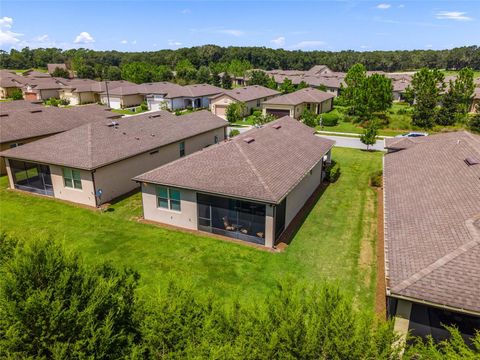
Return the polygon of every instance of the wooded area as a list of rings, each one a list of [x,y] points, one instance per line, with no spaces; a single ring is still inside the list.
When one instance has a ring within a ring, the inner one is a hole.
[[[81,65],[86,65],[98,70],[107,67],[120,67],[125,64],[133,62],[143,62],[158,66],[165,65],[173,69],[181,60],[189,60],[197,69],[201,66],[209,66],[216,63],[229,63],[233,60],[248,61],[254,68],[269,69],[285,69],[306,70],[317,64],[324,64],[336,71],[347,71],[353,64],[362,63],[369,70],[395,71],[416,69],[424,67],[455,70],[465,67],[469,67],[475,70],[480,70],[480,47],[476,46],[460,47],[447,50],[417,50],[371,51],[361,52],[350,50],[336,52],[324,51],[290,51],[282,49],[272,49],[264,47],[222,47],[214,45],[205,45],[174,50],[169,49],[147,52],[96,51],[82,48],[66,50],[55,48],[21,49],[23,50],[0,51],[0,63],[3,68],[12,69],[41,68],[46,67],[47,63],[66,63],[75,70]]]

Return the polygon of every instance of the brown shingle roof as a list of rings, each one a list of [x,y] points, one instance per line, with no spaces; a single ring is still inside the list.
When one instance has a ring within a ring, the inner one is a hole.
[[[110,118],[118,117],[120,115],[111,112],[105,107],[94,104],[69,108],[65,108],[47,107],[26,101],[12,101],[0,104],[0,143],[13,141],[59,133],[96,120],[103,120]]]
[[[227,122],[207,111],[200,111],[181,116],[177,116],[165,111],[151,113],[118,119],[118,126],[109,126],[113,121],[96,121],[47,138],[32,142],[19,147],[7,150],[0,154],[2,156],[26,160],[90,170],[145,152],[191,137],[198,134],[226,126]]]
[[[480,137],[466,132],[452,133],[409,139],[407,149],[385,154],[384,165],[385,218],[385,240],[387,264],[387,274],[391,294],[405,296],[425,301],[480,313],[480,165],[469,165],[464,161],[468,157],[480,158]]]
[[[232,139],[213,146],[136,177],[138,181],[162,184],[212,193],[272,203],[279,203],[292,189],[322,158],[331,148],[335,142],[314,135],[314,130],[289,117],[284,117],[262,127],[250,130]],[[274,125],[280,126],[277,130]]]
[[[216,98],[224,94],[238,101],[245,102],[264,98],[279,94],[280,92],[258,85],[242,87],[230,90],[224,90],[223,93],[214,96],[211,98]]]
[[[305,88],[294,92],[273,98],[263,103],[265,104],[286,105],[296,105],[304,103],[320,103],[326,100],[330,99],[334,97],[332,94],[319,90],[311,88]]]
[[[47,70],[49,74],[51,74],[58,68],[65,70],[67,70],[67,68],[65,64],[63,63],[58,63],[56,64],[47,64]]]

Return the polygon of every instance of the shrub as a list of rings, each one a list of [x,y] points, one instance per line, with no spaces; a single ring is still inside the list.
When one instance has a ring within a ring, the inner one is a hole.
[[[330,164],[328,165],[327,166],[325,170],[326,174],[326,180],[332,183],[336,182],[340,176],[341,174],[341,170],[339,164],[332,160]]]
[[[70,101],[68,99],[64,98],[63,98],[58,101],[59,105],[66,106],[70,104]]]
[[[23,94],[21,90],[19,89],[14,89],[11,94],[10,97],[12,100],[23,100]]]
[[[322,114],[321,117],[322,125],[325,126],[337,126],[340,118],[339,114],[335,112],[330,112],[328,113]]]
[[[60,105],[60,100],[55,98],[50,98],[44,101],[44,103],[45,105],[57,107]]]
[[[107,263],[86,267],[77,254],[65,250],[60,244],[47,240],[36,240],[28,243],[18,243],[13,251],[9,242],[1,241],[0,253],[5,246],[12,257],[1,264],[0,281],[0,334],[0,357],[13,359],[36,358],[40,359],[121,358],[128,354],[132,340],[137,334],[137,327],[134,312],[137,306],[134,296],[139,277],[137,273],[129,269],[119,270]]]
[[[262,116],[262,111],[257,109],[252,109],[251,115],[255,117],[259,117]]]
[[[140,106],[140,107],[142,111],[146,111],[148,110],[148,106],[146,101],[143,101]]]
[[[370,177],[370,186],[374,187],[381,188],[383,184],[383,174],[382,170],[380,170],[378,171],[373,173]]]
[[[240,134],[240,131],[237,129],[231,129],[229,133],[229,138],[232,138]]]
[[[473,131],[480,133],[480,105],[478,105],[477,108],[477,113],[471,117],[468,123],[469,128]]]

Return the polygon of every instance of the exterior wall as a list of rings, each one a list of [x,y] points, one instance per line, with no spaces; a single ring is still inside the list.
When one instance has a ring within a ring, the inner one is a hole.
[[[262,111],[265,116],[267,113],[267,109],[284,110],[289,110],[290,112],[289,116],[294,118],[298,118],[297,117],[295,117],[296,110],[295,112],[295,107],[291,105],[265,105],[264,103]]]
[[[162,96],[164,95],[157,95],[159,94],[151,96],[146,97],[147,105],[149,110],[153,110],[157,111],[158,110],[162,110],[162,106],[164,102],[167,107],[167,108],[171,110],[172,108],[172,103],[170,99],[166,99]]]
[[[0,144],[0,151],[4,151],[5,150],[10,149],[12,144],[22,144],[22,145],[33,141],[41,139],[45,137],[50,136],[48,135],[46,136],[42,136],[25,139],[14,141],[4,143]],[[6,168],[5,159],[2,157],[0,157],[0,175],[5,175],[6,173]]]
[[[58,92],[61,99],[67,99],[70,103],[70,105],[79,105],[80,103],[79,96],[78,98],[78,93],[72,93],[71,91],[67,90],[62,90]]]
[[[322,179],[322,175],[323,161],[319,161],[319,162],[312,170],[312,174],[307,174],[291,192],[287,195],[286,204],[285,224],[285,228],[287,227],[296,215],[304,205],[305,203],[315,190],[321,183]]]
[[[19,89],[20,88],[12,87],[0,87],[0,99],[6,99],[10,97],[15,90]]]
[[[92,175],[91,171],[79,170],[81,175],[82,189],[75,189],[64,187],[63,170],[62,166],[50,165],[51,177],[54,193],[54,197],[60,199],[95,207],[96,206],[95,199],[95,193],[94,184],[92,180]]]
[[[52,90],[50,89],[46,89],[44,90],[40,90],[39,93],[39,99],[44,100],[46,100],[50,98],[59,98],[59,91],[56,89]]]
[[[101,199],[100,203],[104,203],[116,198],[137,188],[138,184],[132,180],[132,178],[143,173],[151,170],[179,158],[179,142],[159,148],[159,152],[152,154],[149,152],[111,164],[96,170],[94,174],[95,185],[97,190],[101,189],[103,193]],[[185,140],[185,153],[187,155],[200,150],[213,143],[216,135],[220,141],[224,139],[224,128],[221,128],[189,138]]]
[[[119,109],[129,107],[137,106],[142,103],[144,99],[144,95],[133,94],[135,95],[130,95],[120,96],[110,95],[110,107],[114,109]],[[102,94],[100,98],[102,103],[107,105],[108,103],[107,94]]]
[[[142,186],[142,200],[144,216],[145,219],[188,229],[197,230],[197,209],[196,192],[191,190],[183,189],[178,189],[180,192],[181,211],[175,211],[167,209],[159,208],[157,206],[156,185],[143,183]]]
[[[246,108],[246,109],[243,115],[247,116],[251,114],[252,110],[257,109],[262,109],[263,102],[270,99],[274,97],[275,96],[271,96],[263,98],[257,100],[257,99],[251,101],[245,102]],[[217,105],[226,106],[228,106],[230,103],[237,102],[237,101],[226,95],[223,95],[211,101],[210,107],[211,111],[215,114],[215,109]]]

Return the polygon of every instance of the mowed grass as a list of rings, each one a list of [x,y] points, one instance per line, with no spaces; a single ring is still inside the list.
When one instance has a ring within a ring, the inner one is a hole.
[[[335,148],[332,157],[341,165],[341,176],[337,182],[328,186],[287,249],[281,253],[274,253],[201,235],[168,229],[141,223],[136,220],[142,214],[140,193],[136,193],[111,206],[109,211],[101,212],[54,200],[8,190],[6,177],[0,178],[0,228],[10,234],[23,238],[42,236],[62,240],[67,247],[79,250],[89,265],[104,260],[109,260],[118,265],[126,265],[137,269],[141,275],[140,293],[154,296],[170,279],[187,280],[195,291],[212,291],[225,299],[238,298],[242,301],[252,301],[264,296],[274,288],[278,280],[292,278],[314,283],[326,281],[335,283],[355,299],[355,303],[364,308],[373,309],[375,288],[376,193],[368,184],[370,174],[381,168],[381,153]]]

